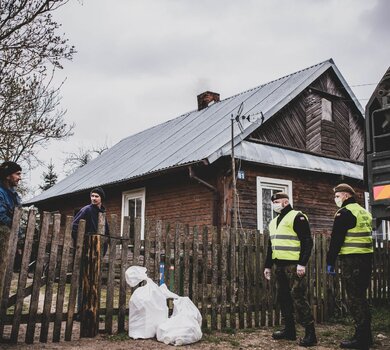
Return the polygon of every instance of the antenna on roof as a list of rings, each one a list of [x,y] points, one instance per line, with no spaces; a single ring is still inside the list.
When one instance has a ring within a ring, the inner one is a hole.
[[[243,120],[248,118],[250,118],[243,115],[244,116],[241,116],[243,109],[244,105],[243,102],[242,102],[239,107],[235,119],[238,125],[241,132],[242,134],[244,130],[242,123],[241,124],[241,119]],[[249,122],[249,119],[248,120]]]
[[[251,123],[251,114],[246,115],[242,115],[244,107],[244,102],[241,102],[238,108],[236,115],[231,114],[231,156],[232,178],[233,200],[233,228],[237,229],[238,210],[237,205],[237,199],[238,195],[237,192],[235,168],[234,143],[234,121],[236,121],[242,134],[244,132],[244,128],[242,124],[242,120],[246,120]],[[260,112],[261,118],[261,125],[264,120],[264,116],[262,112]],[[255,118],[254,123],[259,119]]]

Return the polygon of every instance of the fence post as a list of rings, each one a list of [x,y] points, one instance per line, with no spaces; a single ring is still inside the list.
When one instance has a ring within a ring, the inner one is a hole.
[[[100,275],[101,271],[100,267],[101,263],[101,235],[104,234],[105,228],[105,215],[99,214],[98,230],[98,234],[89,236],[86,237],[85,253],[82,259],[82,281],[83,279],[81,314],[80,329],[80,337],[94,337],[98,334],[99,326],[99,317]]]

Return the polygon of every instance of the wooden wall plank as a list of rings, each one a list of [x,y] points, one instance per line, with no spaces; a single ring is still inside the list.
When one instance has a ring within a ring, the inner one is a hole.
[[[120,286],[118,308],[119,308],[118,313],[118,333],[124,332],[125,328],[125,318],[127,305],[126,300],[126,290],[127,286],[125,277],[125,273],[128,267],[128,258],[127,260],[129,243],[130,231],[130,217],[124,217],[123,228],[123,232],[121,246],[121,255],[120,278]]]
[[[8,304],[10,289],[14,267],[14,263],[17,247],[18,239],[18,235],[20,227],[20,221],[22,214],[22,208],[15,208],[9,239],[7,250],[4,253],[7,258],[7,267],[4,273],[3,291],[0,292],[0,339],[2,339],[4,330],[4,320],[7,313]]]
[[[207,328],[208,326],[208,280],[207,282],[208,274],[209,261],[208,256],[208,241],[209,243],[208,237],[209,231],[207,226],[204,226],[202,232],[202,265],[201,290],[201,294],[200,292],[202,302],[202,306],[201,310],[202,316],[202,327]]]
[[[25,340],[27,344],[32,344],[34,339],[36,322],[36,316],[38,309],[39,296],[40,292],[41,284],[41,277],[43,273],[43,268],[46,261],[46,244],[48,235],[51,213],[47,212],[44,212],[40,231],[40,235],[37,258],[35,266],[32,294],[31,295],[29,313],[29,320],[27,325],[26,336]]]
[[[193,290],[193,299],[192,299],[196,306],[199,308],[199,254],[199,230],[197,226],[196,226],[194,227],[193,228],[193,275],[192,273],[193,279],[193,284],[192,282]]]
[[[59,238],[60,229],[61,215],[57,213],[53,215],[54,224],[53,225],[52,238],[50,244],[50,256],[48,264],[47,278],[43,311],[42,314],[41,330],[40,337],[40,342],[46,343],[48,339],[49,319],[52,307],[53,289],[57,265],[57,258]]]
[[[184,296],[186,296],[190,297],[190,266],[190,259],[192,248],[189,226],[190,225],[185,225],[184,228],[184,281]]]
[[[77,295],[80,282],[80,267],[82,254],[83,250],[85,231],[85,220],[80,220],[77,233],[75,252],[74,256],[70,288],[68,304],[68,310],[66,323],[65,334],[65,341],[71,341],[73,332],[73,318],[75,310],[76,300]]]
[[[229,237],[227,228],[222,228],[221,237],[221,295],[220,309],[221,319],[221,329],[227,329],[227,316],[226,312],[227,312],[226,308],[227,302],[227,282],[228,270],[227,266],[228,262],[228,249]]]
[[[218,231],[214,228],[210,228],[210,234],[212,238],[211,247],[212,260],[211,265],[212,276],[211,283],[211,329],[215,331],[218,327],[217,311],[218,297],[218,281],[220,266],[218,263],[218,256],[219,248],[217,243],[218,237]]]
[[[57,290],[57,295],[54,326],[53,329],[53,342],[59,342],[61,334],[61,326],[63,317],[64,309],[64,303],[65,291],[67,276],[69,256],[70,249],[72,242],[72,236],[71,238],[73,217],[71,216],[66,216],[65,230],[63,238],[61,262],[58,285]]]
[[[111,239],[109,241],[108,254],[109,252],[108,263],[107,288],[106,303],[105,331],[109,334],[112,334],[113,330],[113,312],[115,289],[115,265],[116,249],[118,244],[121,240]],[[120,233],[118,225],[118,215],[110,215],[110,234],[112,237],[116,237],[120,238]]]

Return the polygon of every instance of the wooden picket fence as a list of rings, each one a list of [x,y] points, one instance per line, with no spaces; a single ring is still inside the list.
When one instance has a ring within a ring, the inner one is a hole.
[[[274,279],[269,282],[262,277],[268,236],[253,230],[224,228],[219,232],[213,227],[164,224],[160,221],[146,220],[144,241],[140,239],[141,225],[138,219],[135,223],[135,240],[129,240],[130,219],[125,217],[121,234],[118,216],[112,215],[109,220],[111,236],[107,252],[101,262],[99,297],[100,301],[98,331],[110,334],[127,331],[128,302],[133,289],[126,285],[125,272],[128,267],[134,265],[146,266],[148,276],[158,283],[162,277],[171,291],[191,298],[202,314],[204,329],[239,329],[278,325],[281,321],[280,311],[277,306]],[[44,342],[77,339],[80,335],[80,324],[74,320],[85,226],[84,222],[80,221],[77,244],[74,248],[71,236],[72,217],[66,217],[65,224],[61,226],[61,214],[44,212],[37,224],[37,212],[33,208],[28,214],[22,260],[17,273],[14,268],[21,211],[15,213],[8,250],[9,263],[7,267],[3,297],[0,301],[0,342]],[[331,277],[326,274],[326,253],[329,241],[325,233],[314,234],[315,247],[307,271],[310,300],[316,322],[323,322],[335,315],[345,315],[345,289],[339,276]],[[372,302],[388,302],[390,298],[389,249],[387,240],[375,249],[374,270],[369,296]],[[33,270],[29,269],[34,238],[38,237],[38,247]],[[103,244],[104,219],[100,218],[99,231],[97,237]]]

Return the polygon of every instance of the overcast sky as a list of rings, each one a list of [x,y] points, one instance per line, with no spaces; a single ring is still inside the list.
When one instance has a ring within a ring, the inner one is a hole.
[[[54,160],[56,172],[63,176],[64,151],[71,152],[81,147],[88,148],[105,144],[112,146],[123,138],[197,108],[196,96],[207,90],[218,92],[222,99],[323,61],[332,58],[364,108],[370,95],[390,64],[390,22],[388,18],[390,11],[390,1],[383,0],[148,0],[73,0],[54,14],[71,44],[75,45],[77,52],[73,60],[64,64],[64,69],[57,77],[67,79],[62,89],[62,108],[67,110],[66,121],[76,124],[74,136],[67,141],[51,143],[46,150],[39,153],[45,161]],[[26,177],[34,187],[40,185],[43,167]]]

